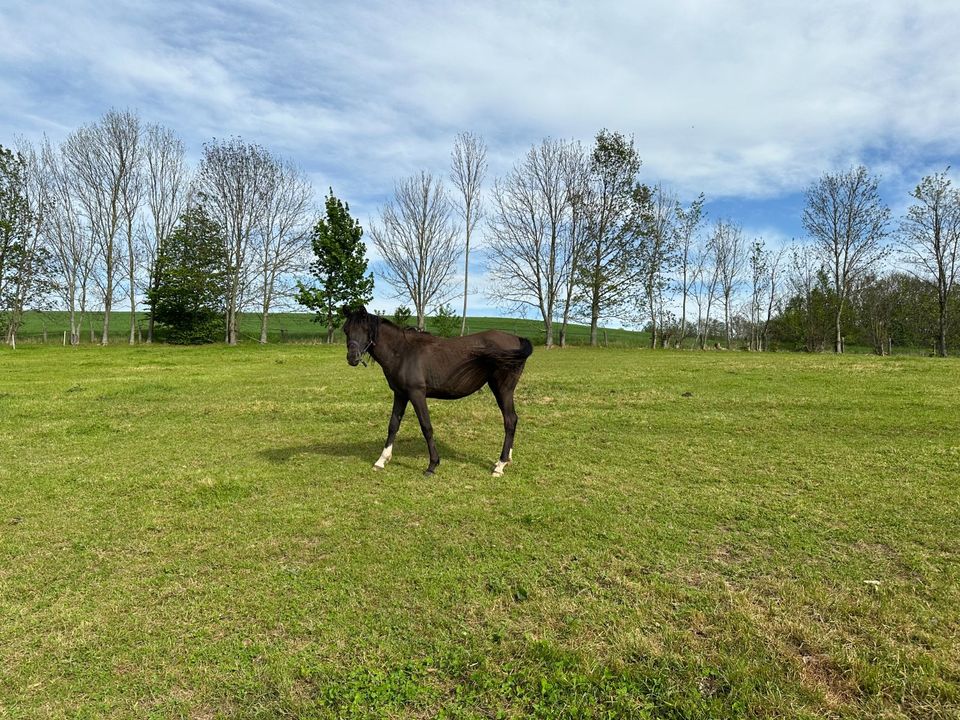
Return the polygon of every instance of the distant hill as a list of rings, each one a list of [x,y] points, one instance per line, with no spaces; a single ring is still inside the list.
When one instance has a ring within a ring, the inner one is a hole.
[[[312,320],[312,313],[280,312],[271,314],[268,330],[268,341],[272,343],[287,342],[322,342],[327,334],[325,328]],[[29,311],[18,338],[18,343],[39,343],[44,341],[44,330],[47,344],[62,343],[64,332],[68,330],[68,314],[64,311]],[[497,329],[527,337],[536,345],[544,344],[545,333],[542,321],[514,318],[488,317],[468,317],[467,325],[469,333]],[[648,346],[650,337],[647,333],[620,329],[600,329],[599,344],[623,347]],[[112,343],[125,343],[129,335],[129,312],[116,311],[111,313],[110,338]],[[240,330],[242,342],[258,342],[260,329],[259,316],[249,313],[241,317]],[[90,342],[90,326],[98,343],[102,327],[102,313],[89,313],[85,318],[80,341],[85,344]],[[568,342],[573,345],[589,345],[589,326],[571,324],[568,328]],[[147,320],[146,313],[138,313],[138,321],[145,336]],[[436,328],[432,318],[427,319],[427,331],[435,332]],[[559,323],[555,328],[555,342],[559,342]],[[338,330],[337,340],[342,342],[342,336]]]

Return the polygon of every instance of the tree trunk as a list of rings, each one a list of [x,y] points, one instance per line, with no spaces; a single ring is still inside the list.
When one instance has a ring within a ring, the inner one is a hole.
[[[841,323],[842,303],[837,313],[835,321],[835,354],[843,354],[843,339],[841,333]]]
[[[467,222],[465,252],[465,259],[464,264],[465,268],[464,277],[464,296],[460,335],[464,336],[466,328],[467,307],[468,285],[469,254],[470,244],[470,219],[468,213]]]
[[[235,301],[231,299],[227,309],[226,322],[226,340],[228,345],[237,345],[237,312],[236,308],[233,304]]]
[[[112,278],[108,277],[107,284],[107,289],[106,296],[104,300],[104,314],[101,338],[101,345],[107,345],[109,341],[109,324],[110,314],[112,307],[112,297],[113,287]]]
[[[686,308],[687,298],[686,291],[684,291],[682,302],[681,315],[679,339],[676,347],[681,350],[686,334]]]
[[[132,229],[132,222],[128,221],[127,235],[128,237],[128,253],[129,261],[128,265],[129,279],[130,311],[131,309],[129,345],[136,345],[136,328],[137,324],[136,313],[136,296],[135,273],[135,258],[133,246]]]
[[[596,347],[598,343],[598,326],[600,305],[599,292],[598,288],[594,286],[591,307],[590,343],[592,347]]]
[[[261,317],[261,322],[259,344],[267,344],[267,336],[268,322],[269,316],[267,307],[265,306],[262,312]]]
[[[946,337],[948,313],[946,297],[942,293],[939,301],[940,307],[937,344],[937,356],[942,357],[947,357],[947,350]]]
[[[725,296],[724,303],[724,316],[726,349],[731,350],[731,341],[730,322],[729,318],[730,312],[729,313],[730,300],[729,296]]]

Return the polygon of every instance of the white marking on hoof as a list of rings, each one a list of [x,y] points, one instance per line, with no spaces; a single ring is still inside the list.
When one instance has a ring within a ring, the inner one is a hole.
[[[384,448],[379,459],[375,462],[373,467],[377,470],[381,470],[385,468],[386,463],[389,462],[392,457],[392,445],[391,445]]]
[[[499,477],[503,476],[503,472],[505,467],[509,462],[498,461],[494,467],[492,474],[493,477]]]

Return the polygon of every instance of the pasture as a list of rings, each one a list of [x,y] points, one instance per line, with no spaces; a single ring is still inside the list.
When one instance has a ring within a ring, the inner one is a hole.
[[[544,717],[727,718],[952,718],[960,715],[960,362],[953,360],[573,348],[563,351],[536,349],[517,390],[518,428],[514,462],[500,479],[489,476],[503,436],[500,414],[489,390],[461,401],[429,404],[442,462],[435,478],[423,478],[428,457],[414,415],[408,412],[386,471],[372,472],[385,435],[391,396],[378,367],[348,368],[343,346],[63,347],[25,345],[0,355],[0,718]]]

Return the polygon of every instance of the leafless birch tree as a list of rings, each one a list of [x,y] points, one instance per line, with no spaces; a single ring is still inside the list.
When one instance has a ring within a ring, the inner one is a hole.
[[[453,219],[454,209],[441,180],[426,172],[400,181],[396,185],[393,200],[386,203],[381,210],[379,222],[371,224],[370,237],[384,261],[379,274],[395,291],[398,297],[409,297],[417,315],[417,327],[423,331],[428,308],[445,302],[457,292],[452,287],[456,262],[459,258],[461,249],[457,241],[458,229]]]
[[[678,283],[681,296],[681,307],[680,330],[677,347],[681,347],[687,335],[687,302],[694,284],[697,280],[693,265],[696,239],[704,220],[704,197],[702,193],[686,209],[678,205],[676,212],[676,241],[678,256]]]
[[[254,254],[255,235],[262,226],[275,160],[262,146],[247,143],[237,137],[226,141],[213,141],[205,145],[203,157],[197,173],[196,187],[207,210],[224,230],[225,246],[228,268],[225,320],[225,341],[231,345],[237,344],[239,316],[255,281],[256,265]]]
[[[669,286],[669,278],[676,256],[676,211],[678,203],[676,197],[658,184],[651,190],[646,191],[641,216],[637,260],[642,276],[642,304],[646,309],[650,327],[651,348],[656,348],[660,339],[661,328],[657,318],[664,316],[664,292]]]
[[[137,277],[138,263],[137,252],[139,243],[135,235],[139,213],[145,189],[145,178],[143,164],[143,152],[142,131],[138,125],[136,137],[131,136],[132,143],[130,147],[131,155],[132,171],[127,173],[121,186],[121,196],[124,231],[126,238],[127,280],[130,307],[130,321],[129,344],[134,345],[137,340],[137,322],[136,318],[137,298]]]
[[[725,342],[727,349],[731,349],[731,305],[734,293],[742,281],[742,275],[747,259],[745,243],[741,227],[732,221],[722,219],[717,221],[711,241],[711,245],[724,305]]]
[[[901,222],[899,232],[899,245],[907,261],[916,268],[918,275],[932,281],[936,288],[938,309],[938,321],[936,347],[936,354],[941,357],[947,357],[947,335],[949,300],[955,287],[960,247],[960,191],[953,188],[947,173],[949,167],[943,172],[924,177],[912,193],[915,203],[910,206]]]
[[[294,286],[285,284],[292,272],[306,266],[311,243],[311,233],[315,212],[312,186],[302,170],[292,163],[278,159],[273,166],[270,179],[265,183],[265,202],[256,244],[258,271],[258,285],[256,290],[260,313],[260,344],[266,344],[270,310],[279,296],[288,295]]]
[[[579,150],[577,145],[564,141],[546,139],[538,146],[533,147],[505,178],[498,179],[493,188],[493,208],[490,219],[489,266],[496,286],[491,294],[501,303],[537,308],[544,323],[547,348],[554,345],[554,323],[566,278],[565,273],[573,271],[571,255],[573,251],[568,232],[570,189],[567,174],[570,168],[569,155]]]
[[[165,241],[173,231],[187,204],[189,192],[190,179],[185,157],[184,145],[173,131],[155,124],[147,127],[145,136],[144,159],[145,183],[145,200],[149,226],[144,238],[143,251],[148,287],[156,291],[160,280],[156,272],[156,260],[162,249]],[[154,326],[153,308],[151,309],[148,325],[147,342],[153,342]]]
[[[459,194],[460,201],[456,206],[464,223],[465,238],[463,306],[460,335],[464,334],[466,329],[470,248],[472,233],[483,214],[481,188],[487,170],[486,147],[482,138],[468,132],[462,132],[456,137],[451,157],[451,179]]]
[[[772,319],[780,282],[779,269],[785,250],[782,246],[779,250],[768,250],[762,238],[758,238],[751,246],[748,261],[751,278],[751,292],[748,308],[750,323],[749,349],[759,351],[767,349],[769,327]]]
[[[566,153],[565,181],[567,190],[567,201],[569,208],[569,217],[561,245],[563,249],[561,255],[563,262],[561,273],[563,281],[561,302],[562,306],[560,336],[560,347],[566,347],[568,326],[579,286],[580,272],[590,241],[592,210],[595,206],[594,186],[591,182],[589,161],[579,143],[571,143]]]
[[[80,128],[69,136],[64,145],[64,157],[69,167],[73,193],[78,200],[98,247],[98,260],[102,264],[96,280],[101,289],[104,315],[101,341],[105,346],[109,341],[109,321],[116,289],[117,272],[123,256],[120,235],[123,229],[125,191],[137,169],[137,155],[140,136],[140,121],[136,114],[129,111],[110,110],[99,122]]]
[[[55,149],[46,138],[42,150],[42,162],[51,181],[51,200],[47,223],[47,237],[54,259],[54,269],[56,280],[54,287],[66,307],[69,320],[71,345],[78,345],[81,327],[86,311],[91,280],[94,269],[96,251],[91,227],[85,223],[74,196],[74,186],[69,175],[70,170],[59,149]]]
[[[890,211],[879,196],[879,179],[871,175],[863,165],[836,173],[827,173],[809,187],[806,193],[806,206],[803,212],[803,223],[827,269],[836,294],[834,350],[838,353],[843,352],[843,330],[841,326],[841,317],[852,290],[888,253],[884,243],[888,233]]]

